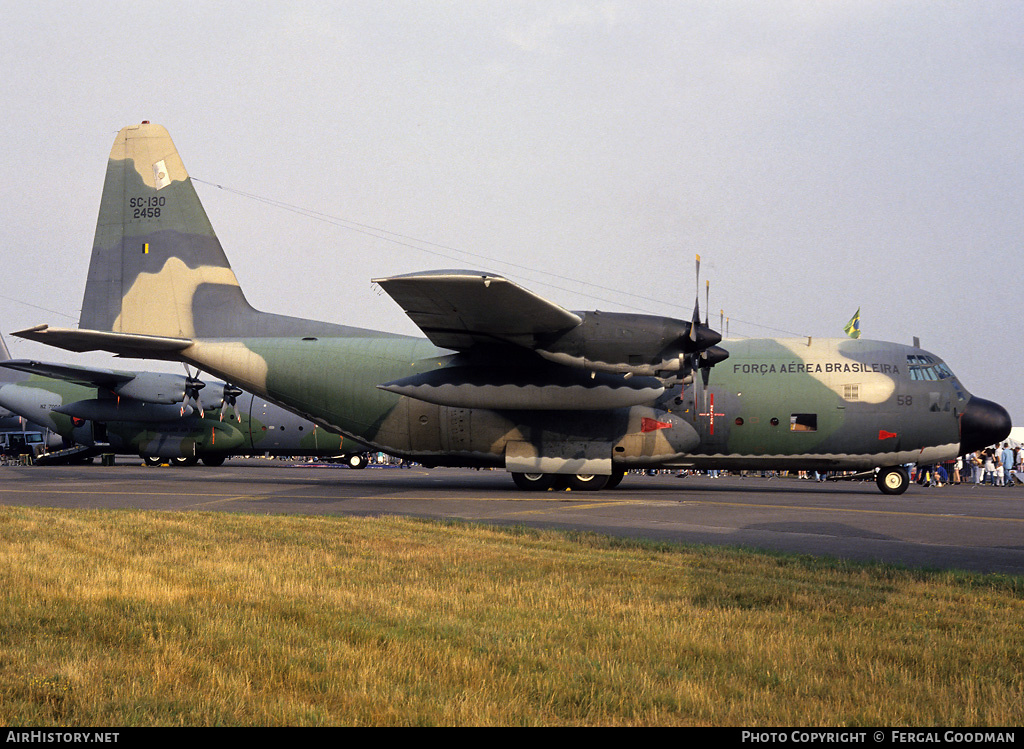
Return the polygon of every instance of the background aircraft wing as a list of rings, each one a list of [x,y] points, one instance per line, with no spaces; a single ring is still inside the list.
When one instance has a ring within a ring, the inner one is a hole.
[[[87,386],[98,387],[111,387],[125,383],[135,378],[135,373],[121,372],[107,369],[36,361],[21,359],[0,362],[0,366],[30,374],[48,377]]]
[[[478,344],[508,343],[533,348],[538,338],[570,330],[583,322],[579,316],[502,277],[474,271],[451,270],[409,274],[373,280],[396,301],[429,339],[437,346],[460,351]]]

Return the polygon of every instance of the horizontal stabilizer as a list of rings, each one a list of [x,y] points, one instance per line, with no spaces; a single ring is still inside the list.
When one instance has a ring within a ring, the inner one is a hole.
[[[430,340],[439,347],[462,351],[478,344],[510,343],[534,349],[538,338],[555,335],[577,327],[582,321],[579,316],[502,277],[474,271],[434,271],[373,280],[396,301]]]
[[[490,366],[462,366],[442,369],[408,377],[381,385],[381,389],[427,402],[456,408],[483,408],[495,410],[592,410],[622,408],[652,402],[664,392],[664,384],[652,377],[627,378],[617,375],[551,366],[524,369]]]
[[[95,351],[100,350],[110,352],[120,356],[159,359],[174,359],[176,354],[193,344],[191,339],[89,330],[57,328],[42,325],[13,333],[15,336],[76,352]]]

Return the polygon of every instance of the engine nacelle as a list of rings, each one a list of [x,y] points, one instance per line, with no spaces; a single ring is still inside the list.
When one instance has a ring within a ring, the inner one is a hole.
[[[65,414],[74,418],[103,423],[121,421],[143,423],[162,423],[176,421],[189,416],[193,413],[193,407],[186,405],[148,402],[128,399],[118,400],[107,398],[76,401],[53,409],[56,412]]]
[[[550,361],[567,366],[599,371],[649,376],[673,377],[678,373],[689,369],[688,357],[715,346],[721,339],[720,334],[703,324],[698,323],[694,332],[690,322],[667,317],[627,313],[577,312],[583,321],[580,325],[549,341],[541,342],[536,352]]]
[[[455,366],[412,376],[378,386],[385,390],[439,405],[460,408],[479,408],[497,410],[603,410],[633,406],[652,402],[662,395],[665,389],[661,381],[650,377],[631,377],[565,367],[544,365],[526,368],[483,366]]]
[[[157,404],[177,404],[183,402],[188,388],[202,388],[203,382],[181,375],[167,373],[141,372],[130,380],[113,388],[114,393],[122,397]]]

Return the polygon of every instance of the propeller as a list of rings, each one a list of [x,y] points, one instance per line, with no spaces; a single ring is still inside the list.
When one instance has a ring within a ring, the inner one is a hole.
[[[223,388],[223,393],[220,406],[220,420],[223,421],[226,412],[229,408],[233,413],[237,421],[241,424],[241,416],[236,405],[236,398],[242,394],[242,390],[235,386],[226,383]]]
[[[690,356],[690,364],[691,370],[699,370],[705,387],[708,385],[711,367],[729,357],[728,351],[716,345],[722,338],[721,334],[711,329],[709,325],[708,312],[710,308],[710,281],[706,281],[705,321],[701,324],[699,305],[699,288],[700,254],[696,258],[696,275],[697,295],[689,335],[689,339],[692,345],[692,352]]]
[[[699,306],[699,283],[700,261],[700,255],[696,254],[696,281],[697,295],[695,299],[695,305],[690,327],[689,336],[691,341],[697,342],[698,338],[698,328],[700,323]]]
[[[700,353],[700,372],[704,386],[707,387],[709,382],[710,371],[712,367],[729,357],[729,352],[723,348],[718,346],[711,346]]]
[[[710,306],[710,281],[706,279],[706,295],[705,316],[704,323],[706,326],[709,325],[709,318],[708,318]]]
[[[184,398],[181,405],[181,415],[185,416],[187,407],[192,406],[193,410],[199,412],[201,419],[204,415],[204,411],[200,399],[200,390],[206,386],[205,382],[190,373],[187,365],[185,365],[186,375],[186,382],[184,390]],[[198,369],[195,374],[198,375]]]

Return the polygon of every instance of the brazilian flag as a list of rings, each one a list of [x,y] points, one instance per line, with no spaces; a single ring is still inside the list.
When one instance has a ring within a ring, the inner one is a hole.
[[[857,311],[844,328],[844,330],[848,336],[855,339],[859,338],[861,333],[860,328],[860,311],[859,307]]]

